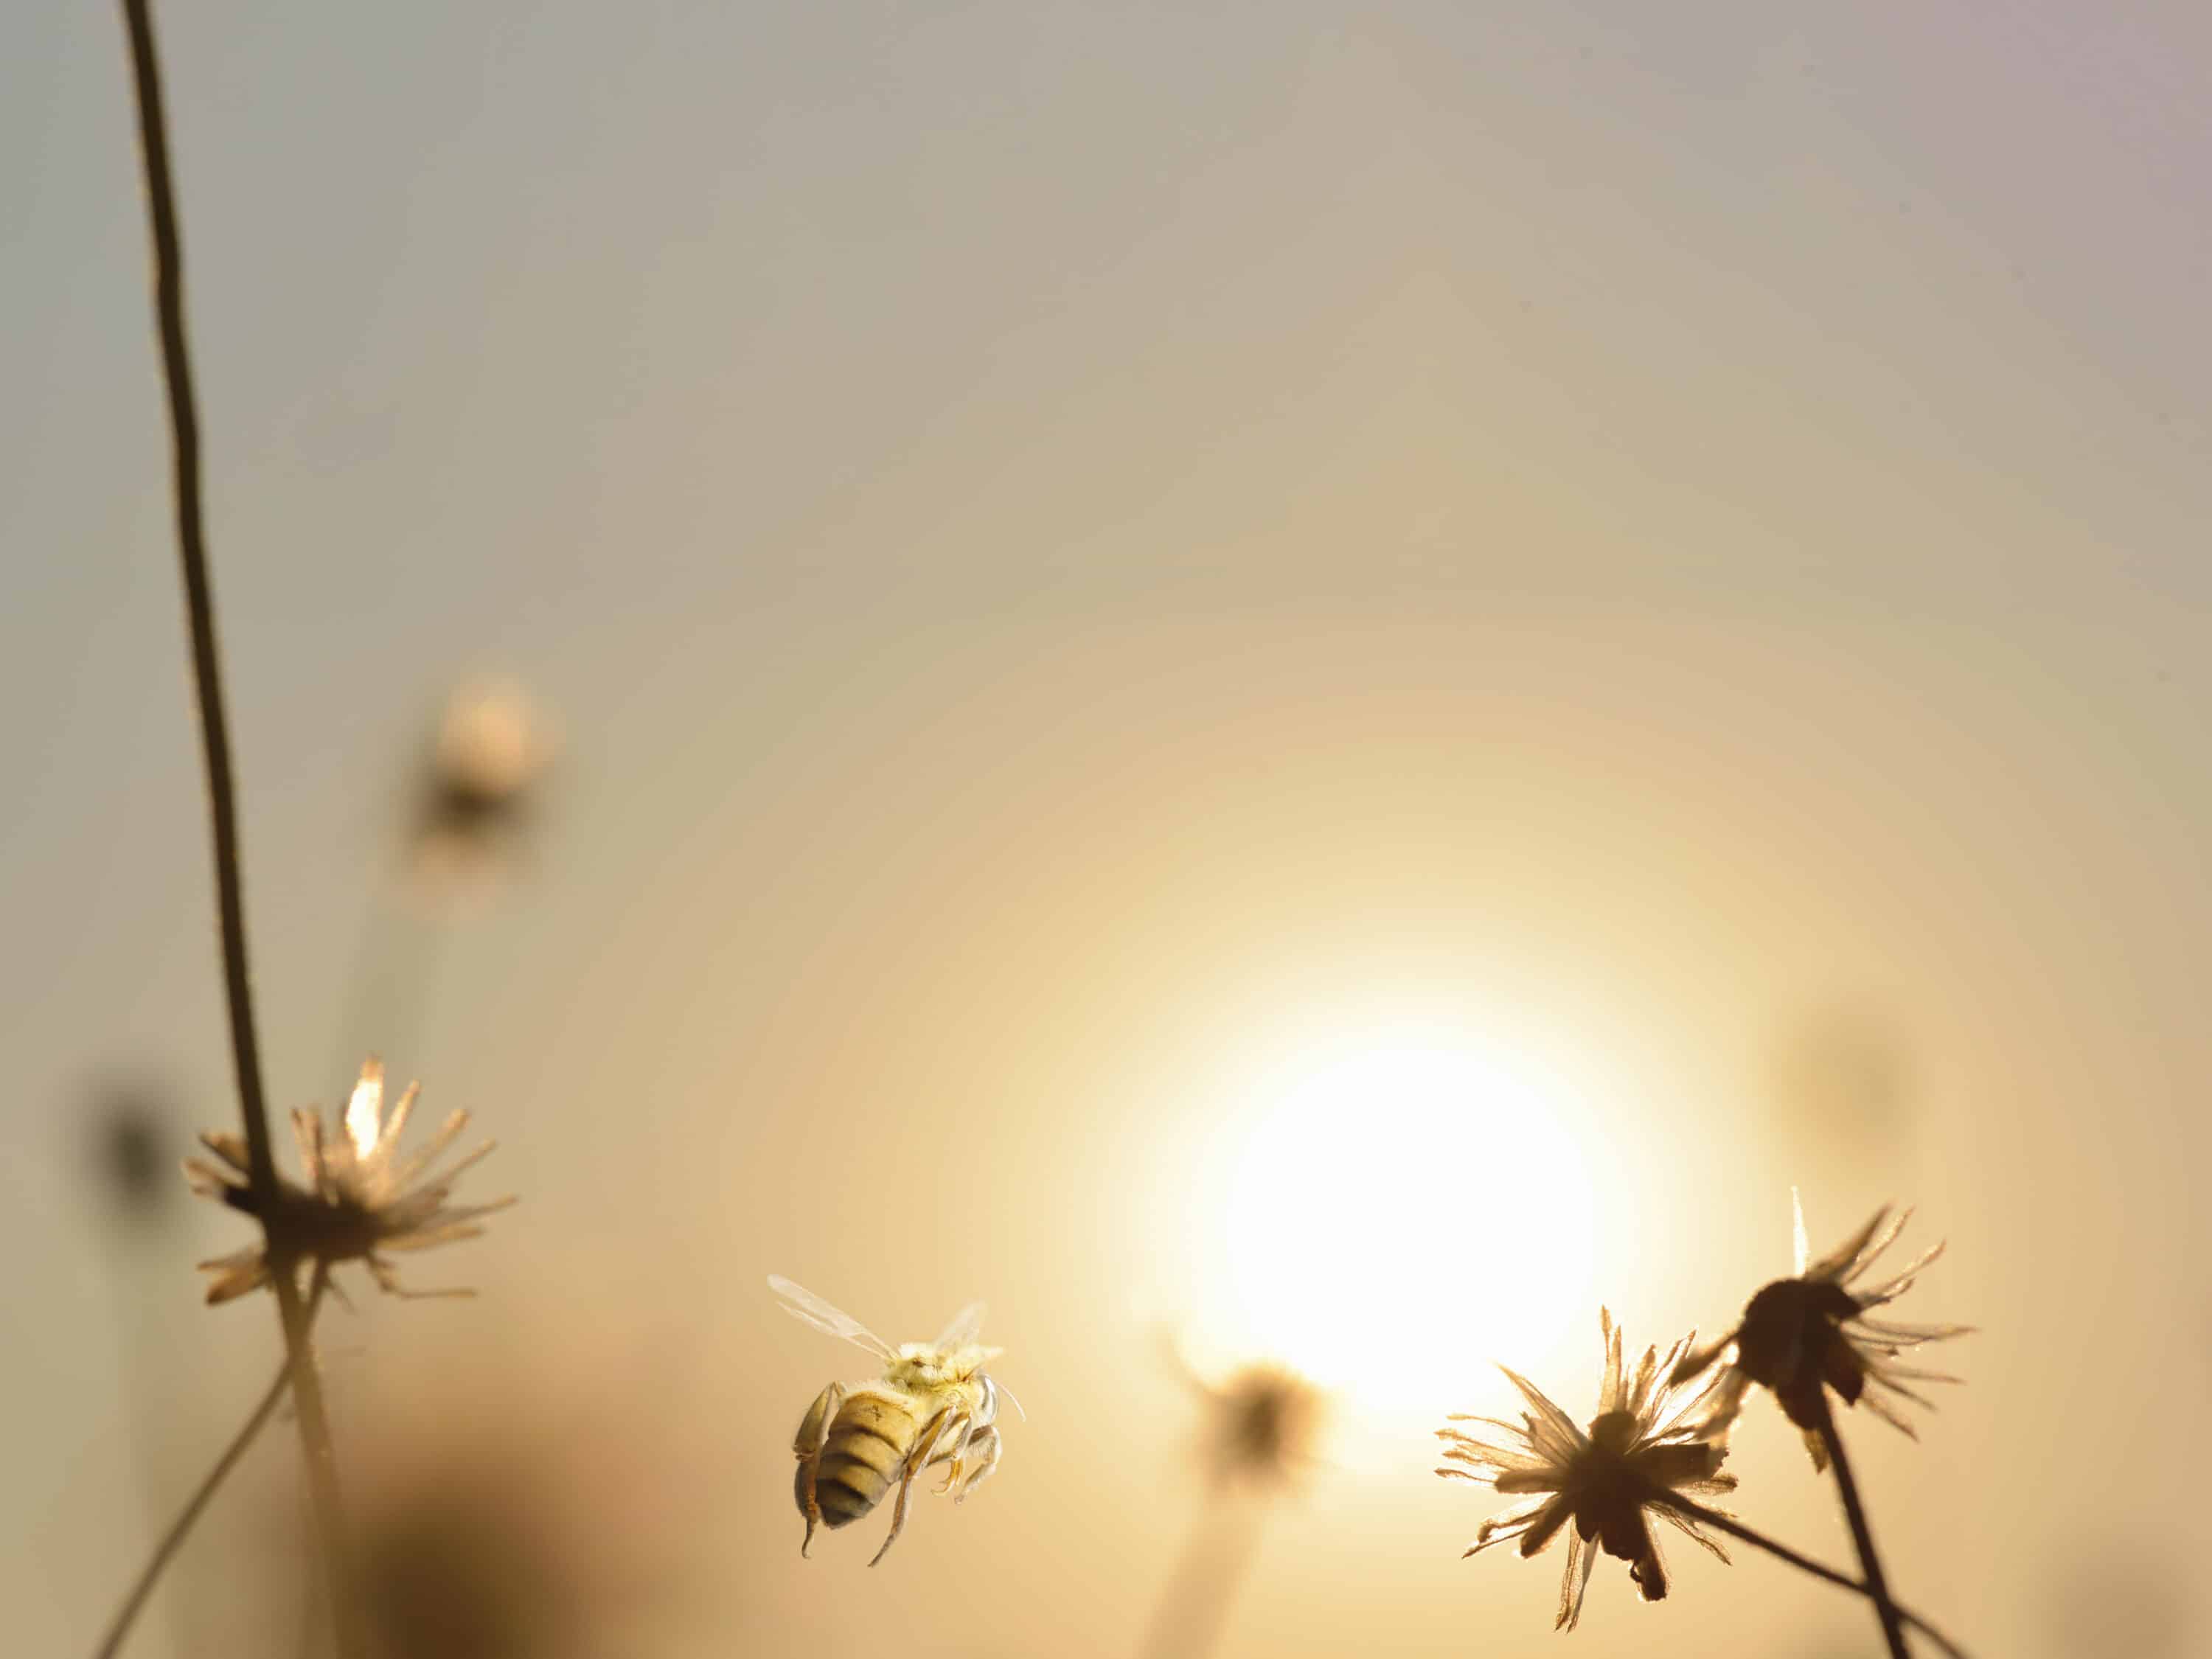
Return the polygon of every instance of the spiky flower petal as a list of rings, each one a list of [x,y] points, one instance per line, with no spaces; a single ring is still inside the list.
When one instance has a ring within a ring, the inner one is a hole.
[[[1448,1427],[1436,1431],[1449,1446],[1440,1475],[1488,1484],[1503,1495],[1532,1494],[1526,1501],[1482,1522],[1467,1556],[1514,1540],[1524,1559],[1541,1553],[1564,1531],[1569,1540],[1555,1628],[1575,1628],[1589,1575],[1601,1552],[1626,1561],[1643,1600],[1662,1600],[1670,1589],[1666,1566],[1646,1513],[1656,1513],[1725,1562],[1726,1552],[1694,1520],[1665,1502],[1664,1493],[1717,1494],[1734,1489],[1736,1478],[1719,1469],[1726,1451],[1724,1431],[1714,1428],[1706,1388],[1677,1385],[1674,1370],[1694,1344],[1694,1333],[1680,1340],[1664,1356],[1648,1347],[1632,1372],[1624,1371],[1621,1329],[1601,1310],[1606,1366],[1596,1413],[1586,1432],[1524,1376],[1501,1367],[1529,1407],[1518,1424],[1455,1413],[1450,1421],[1485,1425],[1486,1436]]]
[[[1972,1327],[1948,1324],[1913,1324],[1869,1318],[1869,1312],[1899,1298],[1945,1248],[1940,1241],[1887,1279],[1863,1288],[1852,1288],[1899,1235],[1913,1211],[1882,1206],[1858,1231],[1819,1261],[1809,1262],[1802,1211],[1793,1191],[1796,1275],[1765,1285],[1751,1298],[1740,1326],[1703,1351],[1684,1356],[1676,1367],[1676,1380],[1686,1380],[1727,1357],[1711,1387],[1715,1425],[1724,1431],[1752,1384],[1767,1387],[1802,1434],[1815,1469],[1826,1469],[1826,1448],[1819,1428],[1826,1412],[1821,1392],[1831,1389],[1845,1405],[1862,1406],[1912,1438],[1917,1431],[1890,1397],[1935,1409],[1911,1382],[1960,1382],[1960,1377],[1905,1364],[1899,1357],[1927,1343],[1969,1334]]]
[[[206,1295],[210,1304],[231,1300],[270,1283],[270,1241],[287,1256],[322,1267],[349,1260],[362,1260],[380,1290],[399,1296],[466,1296],[466,1289],[416,1293],[404,1289],[385,1253],[417,1250],[480,1235],[480,1218],[516,1202],[511,1195],[483,1205],[455,1206],[449,1200],[459,1176],[494,1149],[489,1141],[434,1176],[428,1172],[470,1121],[466,1110],[453,1111],[424,1146],[404,1158],[398,1156],[398,1140],[420,1091],[412,1083],[387,1115],[383,1109],[383,1066],[374,1056],[364,1064],[337,1131],[327,1133],[321,1116],[304,1109],[292,1114],[305,1185],[279,1176],[274,1212],[264,1216],[252,1193],[246,1143],[233,1132],[204,1132],[200,1139],[220,1162],[185,1159],[184,1169],[194,1192],[263,1220],[263,1242],[198,1265],[216,1276]]]

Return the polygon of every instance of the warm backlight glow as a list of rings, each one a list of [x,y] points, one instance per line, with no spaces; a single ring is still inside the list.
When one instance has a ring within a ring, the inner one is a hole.
[[[1457,1038],[1391,1037],[1313,1050],[1259,1081],[1240,1118],[1226,1172],[1224,1320],[1240,1344],[1280,1358],[1370,1412],[1427,1411],[1469,1396],[1494,1358],[1523,1367],[1538,1364],[1568,1330],[1589,1323],[1593,1201],[1582,1155],[1561,1114],[1569,1103],[1541,1073],[1509,1055]]]

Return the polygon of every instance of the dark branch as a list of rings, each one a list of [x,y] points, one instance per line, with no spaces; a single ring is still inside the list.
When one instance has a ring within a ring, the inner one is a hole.
[[[1721,1511],[1701,1505],[1671,1489],[1654,1486],[1650,1501],[1665,1504],[1680,1514],[1767,1553],[1809,1574],[1837,1586],[1871,1598],[1873,1593],[1866,1583],[1820,1563]],[[1929,1621],[1901,1607],[1895,1609],[1905,1624],[1918,1630],[1953,1659],[1968,1659],[1963,1650]]]
[[[309,1324],[295,1277],[298,1259],[271,1221],[281,1211],[258,1058],[246,939],[234,775],[223,698],[203,519],[199,430],[184,318],[182,258],[157,54],[148,0],[122,0],[131,47],[155,263],[156,308],[174,461],[177,533],[186,599],[193,673],[207,775],[228,1025],[253,1193],[260,1206],[326,1572],[331,1580],[340,1654],[351,1659],[361,1651],[348,1582],[333,1450],[309,1342]]]
[[[245,928],[234,779],[204,532],[199,430],[183,310],[182,261],[159,67],[147,0],[123,0],[130,33],[155,261],[156,307],[173,451],[177,534],[186,596],[192,664],[206,768],[231,1047],[256,1196],[274,1197],[276,1181],[264,1095],[259,1068]]]
[[[1888,1589],[1850,1465],[1837,1428],[1824,1390],[1815,1393],[1819,1408],[1819,1430],[1834,1474],[1869,1589],[1893,1659],[1909,1659],[1902,1618]]]

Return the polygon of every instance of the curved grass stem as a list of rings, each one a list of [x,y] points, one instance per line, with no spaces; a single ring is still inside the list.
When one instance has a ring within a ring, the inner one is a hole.
[[[359,1659],[362,1649],[350,1607],[333,1449],[308,1340],[309,1323],[292,1274],[297,1261],[271,1219],[281,1212],[258,1054],[247,959],[234,786],[203,520],[199,426],[184,319],[182,258],[158,58],[149,0],[121,0],[130,45],[155,268],[155,306],[173,456],[176,525],[209,798],[228,1026],[255,1210],[264,1223],[326,1577],[331,1582],[340,1659]]]
[[[1820,1562],[1722,1512],[1703,1506],[1670,1489],[1656,1488],[1653,1501],[1664,1504],[1683,1516],[1767,1553],[1807,1573],[1871,1599],[1875,1594],[1869,1584]],[[1891,1610],[1903,1624],[1918,1631],[1953,1659],[1968,1659],[1964,1650],[1933,1624],[1907,1609],[1891,1604]]]
[[[1901,1615],[1889,1591],[1854,1475],[1824,1390],[1816,1395],[1819,1414],[1818,1428],[1835,1476],[1870,1596],[1874,1601],[1892,1659],[1908,1659]]]
[[[243,1425],[228,1443],[159,1542],[115,1615],[95,1652],[94,1659],[114,1659],[162,1573],[216,1492],[274,1413],[292,1376],[289,1353]],[[319,1270],[304,1312],[311,1322],[318,1309],[325,1284],[325,1273]]]
[[[1216,1647],[1225,1627],[1229,1611],[1256,1553],[1260,1516],[1247,1507],[1217,1506],[1215,1512],[1203,1518],[1168,1581],[1140,1650],[1146,1659],[1201,1659]]]

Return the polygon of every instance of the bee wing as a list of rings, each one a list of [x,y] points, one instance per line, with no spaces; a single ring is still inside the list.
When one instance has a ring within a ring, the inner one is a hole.
[[[768,1276],[768,1285],[782,1301],[786,1312],[817,1329],[857,1345],[881,1358],[895,1358],[895,1351],[854,1318],[794,1282],[774,1274]]]
[[[935,1346],[939,1351],[943,1352],[972,1345],[978,1340],[987,1305],[981,1301],[969,1304],[957,1314],[936,1340]]]

